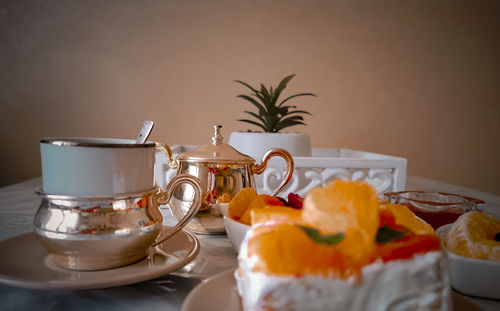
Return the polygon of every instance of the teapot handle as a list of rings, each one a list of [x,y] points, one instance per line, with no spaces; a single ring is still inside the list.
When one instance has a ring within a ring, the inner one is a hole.
[[[261,164],[252,164],[251,169],[252,174],[259,174],[263,173],[266,168],[268,162],[272,157],[277,156],[282,157],[286,161],[287,165],[287,171],[286,175],[284,179],[278,187],[273,191],[271,195],[275,196],[282,191],[284,187],[288,184],[293,174],[294,170],[294,161],[292,155],[287,151],[283,149],[279,148],[275,148],[270,150],[265,153],[262,159]]]

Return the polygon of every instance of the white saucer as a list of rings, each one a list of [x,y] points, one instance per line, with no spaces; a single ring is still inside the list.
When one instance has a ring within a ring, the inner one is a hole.
[[[184,266],[196,257],[200,248],[198,240],[188,232],[180,231],[156,248],[150,248],[149,256],[138,262],[118,268],[96,271],[74,271],[61,268],[54,263],[52,257],[38,242],[34,233],[26,233],[0,242],[0,283],[32,289],[96,289],[129,284],[148,280],[174,271]]]
[[[236,289],[236,282],[234,278],[234,268],[220,273],[203,281],[194,288],[185,299],[182,307],[182,311],[196,311],[201,310],[208,311],[212,310],[223,311],[242,311],[241,301]]]
[[[234,268],[220,273],[212,277],[207,279],[196,286],[189,294],[184,301],[181,311],[196,311],[200,310],[209,311],[242,311],[241,300],[236,289],[236,282],[234,278]],[[452,292],[453,310],[457,311],[474,310],[481,310],[476,306],[483,306],[485,310],[493,310],[496,305],[496,301],[492,300],[479,299],[475,299],[475,303],[472,303],[461,295],[456,292]]]

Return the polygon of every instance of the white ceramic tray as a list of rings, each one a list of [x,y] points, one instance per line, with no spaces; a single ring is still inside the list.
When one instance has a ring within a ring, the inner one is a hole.
[[[404,158],[368,152],[346,149],[326,149],[312,148],[312,157],[294,157],[295,171],[288,186],[281,192],[280,196],[285,196],[291,192],[304,196],[311,188],[323,185],[333,178],[338,178],[346,180],[363,180],[375,187],[380,194],[391,191],[400,191],[405,190],[407,160]],[[285,161],[280,159],[274,159],[269,162],[268,167],[263,174],[255,176],[258,193],[271,193],[279,183],[285,172]],[[169,168],[165,154],[156,153],[155,174],[156,182],[163,188],[177,172]],[[176,145],[171,148],[175,158],[177,154],[193,149],[197,146],[185,145]],[[260,163],[260,158],[255,160]]]

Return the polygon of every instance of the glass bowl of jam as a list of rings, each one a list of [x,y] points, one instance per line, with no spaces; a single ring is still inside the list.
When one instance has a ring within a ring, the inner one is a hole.
[[[401,204],[406,206],[417,216],[431,225],[434,229],[447,224],[455,222],[458,217],[467,212],[472,211],[482,211],[484,205],[484,201],[477,199],[460,195],[440,192],[424,191],[402,191],[400,192],[385,193],[384,196],[393,204]]]

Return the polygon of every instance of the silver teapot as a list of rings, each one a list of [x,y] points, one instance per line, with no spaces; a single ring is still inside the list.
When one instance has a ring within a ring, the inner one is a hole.
[[[168,154],[170,167],[177,170],[177,175],[190,175],[196,177],[201,181],[203,190],[203,198],[202,205],[194,218],[187,224],[186,228],[194,233],[207,234],[225,233],[223,218],[217,203],[227,203],[243,188],[256,188],[254,175],[263,173],[270,159],[277,156],[282,158],[286,161],[287,169],[285,177],[271,195],[275,196],[287,185],[293,175],[294,167],[293,157],[286,150],[277,148],[269,150],[262,158],[261,164],[256,164],[254,159],[239,152],[231,146],[222,142],[221,125],[215,125],[211,144],[203,144],[192,150],[179,154],[174,161],[169,146],[163,145]],[[178,219],[183,216],[187,207],[185,197],[191,195],[192,189],[188,186],[182,186],[177,188],[169,204],[174,215]]]

